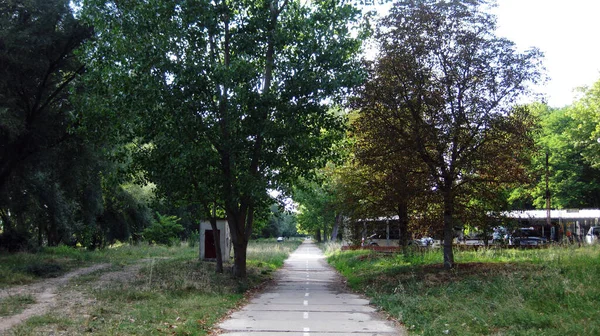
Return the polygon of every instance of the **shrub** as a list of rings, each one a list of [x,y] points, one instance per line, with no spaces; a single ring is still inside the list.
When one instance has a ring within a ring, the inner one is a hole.
[[[28,232],[16,231],[8,231],[0,234],[0,250],[11,252],[34,251],[33,245],[30,240],[31,236]]]
[[[199,236],[199,232],[196,230],[195,230],[191,232],[188,238],[188,246],[193,248],[198,244],[200,235]]]
[[[143,238],[150,243],[153,243],[163,245],[172,246],[174,241],[178,240],[179,235],[184,229],[182,225],[178,223],[180,219],[175,216],[164,216],[157,212],[156,213],[157,217],[157,221],[153,223],[150,227],[146,228],[143,233]]]

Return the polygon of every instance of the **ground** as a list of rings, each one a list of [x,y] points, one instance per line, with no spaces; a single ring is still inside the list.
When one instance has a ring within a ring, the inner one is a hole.
[[[77,277],[93,274],[102,273],[92,284],[92,288],[99,289],[120,282],[125,282],[135,278],[141,267],[151,259],[142,259],[138,263],[116,270],[112,269],[111,264],[103,263],[75,270],[56,278],[46,279],[32,284],[8,288],[0,292],[0,299],[4,299],[10,296],[32,296],[35,301],[20,313],[9,316],[0,317],[0,334],[34,316],[39,316],[51,311],[66,318],[86,317],[95,303],[95,299],[83,291],[79,290],[78,285],[64,286]]]

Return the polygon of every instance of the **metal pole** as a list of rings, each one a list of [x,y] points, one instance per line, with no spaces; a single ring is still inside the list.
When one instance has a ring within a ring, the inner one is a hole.
[[[546,188],[546,225],[551,226],[551,198],[549,188],[549,155],[548,150],[546,150],[545,163],[546,172],[545,176]],[[544,226],[542,226],[542,236],[545,237],[544,233]]]

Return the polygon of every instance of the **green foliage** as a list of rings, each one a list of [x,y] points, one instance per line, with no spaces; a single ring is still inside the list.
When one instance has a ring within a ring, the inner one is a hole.
[[[180,219],[175,216],[164,216],[157,212],[156,214],[157,218],[157,221],[143,231],[143,238],[150,243],[160,244],[168,246],[172,246],[176,242],[180,241],[179,235],[184,229],[182,225],[178,223]]]
[[[296,224],[296,215],[289,212],[283,209],[280,204],[272,204],[269,208],[269,214],[265,221],[255,221],[254,232],[254,238],[291,237],[297,235]]]
[[[79,110],[73,106],[74,96],[83,97],[85,90],[80,81],[83,65],[74,52],[93,32],[74,17],[70,1],[62,0],[38,1],[3,1],[0,6],[0,120],[0,222],[3,230],[0,240],[0,248],[13,251],[39,248],[44,245],[79,244],[91,248],[103,247],[118,240],[134,239],[148,223],[150,216],[144,197],[149,196],[126,184],[124,190],[120,185],[130,180],[115,182],[116,170],[123,170],[122,162],[109,162],[106,155],[120,146],[104,142],[94,132],[83,132]]]
[[[87,161],[88,150],[81,139],[69,133],[69,127],[73,120],[74,110],[69,101],[69,89],[74,87],[83,68],[74,55],[74,51],[90,34],[90,30],[82,26],[73,16],[67,0],[38,1],[18,1],[3,1],[0,5],[0,85],[0,198],[0,215],[4,233],[14,230],[22,232],[40,231],[37,238],[45,238],[50,246],[67,241],[77,220],[77,210],[84,209],[82,195],[90,176],[97,171],[95,166]],[[81,154],[81,160],[74,159]]]
[[[270,205],[267,190],[287,187],[297,177],[322,164],[342,124],[339,117],[329,112],[326,102],[340,100],[362,80],[358,57],[362,39],[353,37],[351,30],[360,15],[356,9],[339,1],[320,1],[308,3],[301,1],[203,1],[175,3],[171,1],[131,2],[94,0],[83,2],[81,17],[93,27],[96,35],[83,49],[82,56],[89,64],[86,81],[89,92],[81,101],[87,131],[120,142],[132,143],[134,165],[144,171],[144,178],[155,182],[159,193],[185,204],[200,203],[204,215],[215,203],[225,210],[232,226],[232,240],[236,254],[242,256],[251,234],[254,215]],[[238,259],[235,274],[244,277],[244,263]]]
[[[352,288],[368,295],[374,303],[396,318],[412,332],[425,335],[436,335],[444,333],[464,335],[500,334],[521,335],[564,335],[568,334],[593,335],[600,331],[599,314],[594,307],[596,296],[600,294],[596,280],[600,273],[598,262],[600,249],[596,246],[576,249],[570,248],[553,248],[537,250],[488,249],[457,253],[456,258],[459,262],[453,271],[445,271],[439,263],[442,258],[440,251],[431,251],[408,258],[402,255],[386,256],[367,251],[333,252],[328,259],[347,279]]]
[[[352,188],[346,180],[343,180],[341,170],[348,166],[337,167],[333,162],[328,162],[325,166],[315,171],[314,175],[307,179],[299,179],[294,188],[294,201],[298,203],[297,224],[299,232],[306,234],[316,235],[317,240],[320,241],[322,232],[325,240],[329,239],[334,240],[338,238],[338,234],[341,227],[343,216],[355,216],[356,210],[360,205],[356,203],[358,198],[349,197],[350,192],[347,191]],[[344,148],[344,143],[340,142],[334,146],[339,149]]]
[[[581,154],[586,163],[595,169],[600,169],[600,79],[590,87],[582,88],[582,97],[573,103],[569,108],[569,114],[575,122],[573,126],[569,131],[568,135],[574,146]]]
[[[384,163],[389,156],[401,158],[402,169],[396,169],[399,176],[390,180],[399,186],[396,190],[434,191],[435,195],[420,203],[428,205],[433,201],[441,202],[439,217],[443,218],[443,232],[446,266],[451,267],[453,262],[452,243],[454,226],[459,225],[460,211],[475,190],[487,199],[497,196],[486,192],[511,183],[522,183],[528,179],[525,168],[533,143],[531,132],[534,120],[526,107],[515,107],[518,98],[528,92],[528,85],[537,82],[541,76],[541,53],[536,48],[519,53],[512,42],[495,35],[496,25],[494,16],[487,11],[487,1],[482,0],[445,2],[425,0],[398,1],[387,17],[382,20],[376,35],[381,52],[372,66],[371,77],[361,91],[355,104],[370,136],[367,144],[375,148]],[[374,172],[390,177],[395,169],[383,169],[385,165],[377,165]],[[410,198],[412,192],[402,198],[408,207]],[[401,180],[406,175],[410,181]]]
[[[193,232],[188,236],[187,243],[188,241],[188,246],[194,248],[199,242],[199,240],[200,236],[198,231],[196,229],[195,231],[191,231]]]
[[[598,123],[599,119],[594,116],[594,99],[600,99],[595,96],[595,89],[590,89],[582,99],[569,106],[559,109],[552,109],[545,105],[535,104],[530,107],[539,118],[539,131],[535,133],[535,141],[539,150],[536,154],[532,155],[529,167],[530,175],[537,177],[534,183],[521,186],[512,191],[509,199],[515,209],[538,208],[546,208],[546,175],[548,175],[549,190],[551,195],[552,208],[595,208],[600,207],[600,181],[598,177],[600,172],[593,162],[594,149],[600,146],[595,138],[595,128]],[[546,172],[546,153],[548,157],[548,172]]]

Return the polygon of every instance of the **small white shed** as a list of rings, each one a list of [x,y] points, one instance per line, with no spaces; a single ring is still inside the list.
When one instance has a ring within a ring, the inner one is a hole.
[[[216,251],[212,228],[208,220],[202,220],[200,223],[199,233],[200,232],[199,242],[200,258],[202,260],[216,260]],[[231,240],[229,227],[226,219],[217,219],[217,227],[220,239],[222,258],[224,262],[229,261],[230,257]]]

